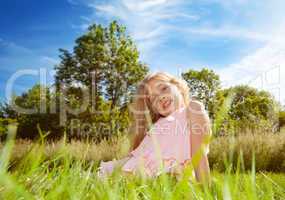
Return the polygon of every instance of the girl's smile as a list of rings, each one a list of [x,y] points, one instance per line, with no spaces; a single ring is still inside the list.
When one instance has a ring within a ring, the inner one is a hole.
[[[166,100],[164,104],[163,102],[163,105],[164,109],[168,108],[169,105],[173,102],[172,99],[168,99],[170,100]]]
[[[147,101],[148,99],[149,104],[153,110],[155,112],[165,117],[183,105],[184,105],[183,97],[178,89],[175,85],[168,82],[153,79],[149,81],[147,85],[148,91],[148,96]]]

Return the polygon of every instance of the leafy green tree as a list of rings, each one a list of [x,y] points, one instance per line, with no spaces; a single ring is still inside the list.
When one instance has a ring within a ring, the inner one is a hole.
[[[13,118],[13,119],[17,117],[17,114],[15,110],[13,110],[13,109],[9,103],[5,102],[4,103],[0,103],[0,118]]]
[[[219,76],[212,70],[206,68],[202,68],[200,71],[191,69],[182,74],[182,76],[187,82],[190,89],[190,91],[191,95],[197,98],[204,103],[205,107],[209,112],[211,118],[214,114],[214,107],[215,105],[213,101],[214,101],[214,97],[216,93],[221,87],[221,82]]]
[[[18,122],[18,127],[17,138],[26,138],[33,139],[39,137],[39,134],[37,126],[39,126],[43,132],[49,132],[49,137],[51,138],[60,137],[64,128],[59,126],[59,118],[58,113],[52,113],[51,111],[55,98],[55,94],[47,87],[36,84],[32,88],[18,96],[13,96],[12,101],[8,104],[7,102],[2,108],[3,117],[2,124],[9,122]]]
[[[0,117],[0,141],[1,141],[5,140],[7,135],[8,129],[8,125],[14,123],[16,123],[16,120],[15,119],[7,118]]]
[[[77,106],[80,106],[82,99],[82,95],[79,90],[87,89],[90,95],[89,99],[90,103],[85,111],[77,115],[69,115],[69,119],[76,118],[84,122],[108,123],[111,128],[114,132],[119,129],[113,124],[119,124],[123,127],[126,127],[128,119],[127,105],[130,101],[130,97],[135,88],[136,83],[142,79],[149,69],[146,65],[139,61],[139,53],[133,41],[126,33],[126,28],[114,21],[106,27],[95,24],[90,26],[85,34],[78,38],[72,53],[67,50],[60,49],[60,64],[56,66],[56,80],[57,92],[64,86],[68,87],[68,95],[64,99],[70,103],[71,98],[75,99],[75,105],[77,99]]]
[[[111,101],[111,110],[116,106],[121,106],[125,104],[130,101],[130,94],[134,91],[136,83],[143,78],[146,73],[148,72],[148,68],[146,66],[139,62],[139,53],[136,47],[130,37],[125,34],[125,27],[119,26],[116,22],[112,22],[106,32],[107,44],[107,55],[105,56],[107,59],[107,68],[105,68],[105,74],[104,85],[106,86],[105,91],[105,96],[107,100]]]
[[[233,94],[233,97],[230,102],[228,112],[225,118],[224,123],[224,132],[230,132],[239,133],[244,131],[248,129],[252,132],[265,131],[272,131],[276,122],[277,118],[277,111],[278,105],[273,96],[269,92],[262,90],[260,91],[252,87],[245,85],[239,85],[218,91],[215,97],[216,107],[218,110],[214,113],[218,113],[219,108],[221,108],[223,103],[227,97],[231,94]],[[214,116],[215,119],[219,116]]]

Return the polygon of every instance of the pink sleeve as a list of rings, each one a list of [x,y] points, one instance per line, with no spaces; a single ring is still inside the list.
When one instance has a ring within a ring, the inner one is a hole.
[[[149,148],[151,144],[150,136],[147,134],[137,148],[130,152],[131,155],[134,156],[139,156],[143,154],[144,154],[148,147]]]

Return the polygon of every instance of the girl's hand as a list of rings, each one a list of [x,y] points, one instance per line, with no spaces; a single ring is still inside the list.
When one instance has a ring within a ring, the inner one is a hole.
[[[193,134],[200,135],[211,135],[211,124],[207,111],[206,111],[204,106],[203,103],[197,100],[191,100],[188,106],[188,108],[190,112],[189,121],[190,119],[190,127]]]

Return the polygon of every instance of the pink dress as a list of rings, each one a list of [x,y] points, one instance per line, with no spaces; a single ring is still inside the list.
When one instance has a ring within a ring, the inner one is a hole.
[[[116,164],[122,164],[122,170],[124,171],[133,173],[142,172],[149,176],[153,177],[159,175],[162,171],[169,172],[174,172],[174,169],[180,168],[184,166],[191,158],[190,137],[190,128],[187,127],[186,107],[181,107],[166,117],[160,119],[155,123],[153,125],[137,148],[129,153],[129,157],[119,160],[115,160],[107,162],[101,162],[99,175],[112,172]],[[193,178],[194,176],[194,169],[193,171]],[[207,151],[208,154],[208,148]]]

